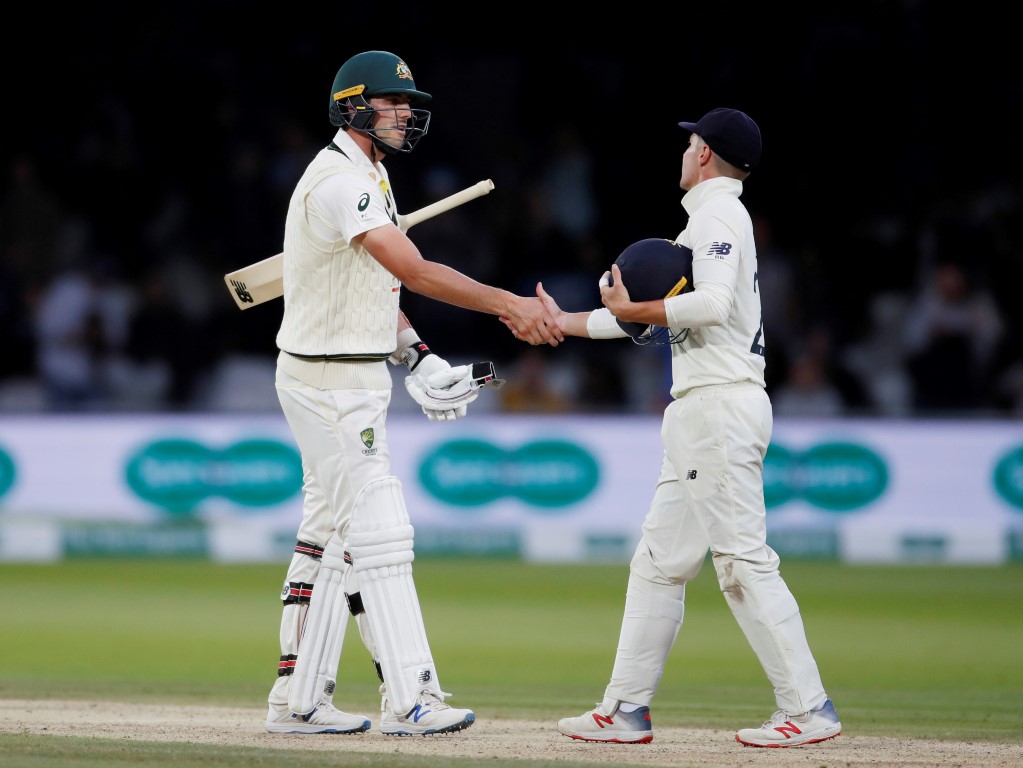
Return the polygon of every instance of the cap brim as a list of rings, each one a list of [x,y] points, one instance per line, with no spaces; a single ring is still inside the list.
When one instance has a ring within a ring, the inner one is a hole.
[[[368,96],[401,95],[408,96],[410,103],[420,103],[428,101],[432,99],[431,94],[413,89],[409,88],[382,88],[384,89],[373,90],[372,93],[367,93]]]
[[[697,124],[690,122],[679,122],[678,125],[680,127],[691,133],[696,133]]]

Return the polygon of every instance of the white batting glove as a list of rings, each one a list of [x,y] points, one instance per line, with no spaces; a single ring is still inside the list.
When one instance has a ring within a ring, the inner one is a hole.
[[[428,418],[432,421],[456,419],[466,414],[466,407],[440,410],[432,407],[426,395],[426,381],[431,375],[452,369],[447,361],[433,353],[425,343],[421,341],[413,329],[409,328],[400,332],[397,337],[397,349],[390,359],[394,365],[404,364],[412,374],[406,378],[406,387],[411,393],[415,390],[414,398],[420,404]],[[413,386],[411,381],[414,375],[421,377],[421,382]]]
[[[430,421],[448,421],[463,417],[467,414],[467,405],[478,397],[478,392],[473,392],[465,379],[471,376],[471,369],[467,366],[452,368],[448,362],[434,353],[420,360],[414,372],[405,379],[406,388]]]
[[[443,421],[454,420],[466,415],[468,405],[478,397],[480,389],[486,386],[501,387],[505,380],[497,379],[491,362],[438,369],[424,378],[418,371],[405,379],[406,388],[415,401],[420,404],[424,412],[431,421]]]
[[[489,362],[472,364],[452,368],[448,362],[434,353],[418,337],[413,329],[408,328],[398,333],[396,351],[390,358],[392,363],[405,365],[411,373],[405,380],[406,389],[431,421],[449,421],[464,417],[467,412],[467,405],[477,398],[479,389],[484,386],[501,387],[505,380],[497,379],[493,364]]]

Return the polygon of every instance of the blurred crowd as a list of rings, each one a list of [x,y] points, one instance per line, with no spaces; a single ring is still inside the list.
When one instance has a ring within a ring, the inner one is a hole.
[[[223,274],[279,252],[288,197],[307,162],[333,135],[326,118],[326,87],[337,65],[334,55],[315,61],[293,52],[278,92],[266,84],[253,109],[251,61],[223,46],[204,62],[184,56],[157,99],[138,98],[150,81],[141,70],[130,88],[78,70],[90,97],[77,104],[72,127],[24,126],[24,136],[8,136],[0,181],[0,315],[5,341],[0,363],[0,413],[106,411],[278,411],[272,383],[281,300],[239,311],[224,285]],[[841,43],[875,50],[874,64],[856,57],[858,79],[891,49],[901,62],[905,42],[872,39],[859,27],[816,30],[790,98],[817,103],[816,119],[832,124],[849,173],[818,194],[819,169],[784,165],[796,150],[817,154],[770,105],[785,96],[737,104],[759,118],[766,135],[763,167],[750,178],[744,198],[756,221],[770,392],[777,417],[1023,417],[1023,308],[1013,292],[1023,281],[1023,186],[1007,172],[961,175],[955,187],[935,183],[941,147],[951,137],[912,132],[932,116],[930,103],[903,103],[902,94],[871,94],[880,111],[888,98],[906,110],[902,137],[886,134],[888,176],[871,178],[856,171],[874,134],[860,135],[820,94],[849,90],[853,76],[828,62]],[[410,44],[401,50],[434,100],[431,133],[414,154],[388,163],[400,210],[405,213],[489,177],[496,192],[419,225],[409,233],[426,257],[523,295],[532,295],[539,280],[567,311],[599,306],[598,278],[628,244],[648,236],[675,237],[685,224],[677,186],[683,138],[673,121],[695,118],[729,92],[726,72],[684,114],[671,93],[648,111],[639,159],[630,156],[620,120],[602,123],[583,111],[531,108],[550,72],[528,58],[494,53],[430,56]],[[479,407],[514,413],[658,413],[668,401],[668,349],[623,339],[596,344],[570,339],[555,349],[518,343],[499,321],[404,292],[402,306],[432,348],[454,364],[491,359],[508,383]],[[596,105],[634,79],[630,61],[607,54],[563,63],[558,73],[580,104]],[[501,99],[486,99],[487,130],[477,130],[470,95],[492,95],[498,77]],[[321,84],[293,74],[324,70]],[[397,389],[394,409],[410,407]],[[271,60],[255,79],[267,84]],[[918,40],[911,59],[927,55]]]
[[[280,299],[240,312],[223,284],[223,273],[270,255],[290,185],[319,142],[297,130],[284,136],[273,154],[240,144],[232,155],[224,233],[195,234],[205,213],[195,199],[172,188],[148,216],[133,207],[130,195],[104,201],[114,214],[109,233],[87,212],[66,210],[29,155],[18,156],[7,168],[0,217],[0,311],[6,340],[0,375],[0,411],[277,410],[272,384]],[[1023,418],[1023,348],[1019,310],[1009,295],[1017,282],[995,279],[999,259],[1020,268],[1020,197],[993,188],[920,222],[884,221],[858,234],[855,253],[810,242],[783,242],[768,215],[756,214],[770,391],[779,417],[1003,415]],[[528,294],[537,280],[569,310],[598,306],[597,279],[617,255],[598,230],[605,203],[595,195],[594,157],[567,124],[554,133],[539,175],[516,195],[501,190],[507,204],[470,203],[430,221],[411,233],[424,254],[478,278]],[[405,308],[435,348],[454,363],[493,358],[508,383],[488,407],[509,412],[657,412],[667,403],[668,349],[622,341],[535,348],[514,341],[498,321],[406,293]],[[437,165],[423,173],[419,201],[436,200],[476,181]],[[113,136],[92,150],[109,173],[132,173],[130,137]],[[899,285],[888,269],[910,256],[911,279]]]

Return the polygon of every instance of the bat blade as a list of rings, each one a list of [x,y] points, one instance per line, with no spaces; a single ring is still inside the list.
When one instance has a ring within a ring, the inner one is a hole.
[[[273,299],[283,296],[283,254],[278,254],[228,273],[224,277],[225,283],[239,309],[244,310]],[[404,231],[419,223],[487,194],[495,188],[492,180],[487,179],[406,215],[398,215],[398,225]]]
[[[283,254],[278,254],[227,274],[224,278],[227,286],[238,307],[243,310],[283,295]]]

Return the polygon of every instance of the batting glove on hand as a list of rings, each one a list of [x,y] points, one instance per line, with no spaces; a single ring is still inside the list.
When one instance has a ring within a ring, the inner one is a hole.
[[[444,360],[439,360],[440,365],[433,363],[425,373],[420,370],[434,359],[434,355],[425,359],[415,372],[405,379],[406,388],[413,399],[421,406],[424,413],[431,421],[447,421],[465,417],[468,405],[478,397],[480,389],[485,386],[501,387],[505,380],[497,379],[491,362],[451,367]]]
[[[420,404],[425,415],[432,421],[454,420],[466,415],[468,403],[475,399],[476,395],[459,400],[453,387],[465,376],[465,366],[460,366],[456,369],[452,368],[448,362],[435,354],[430,354],[419,362],[414,373],[406,377],[405,383],[408,391],[415,401]]]

